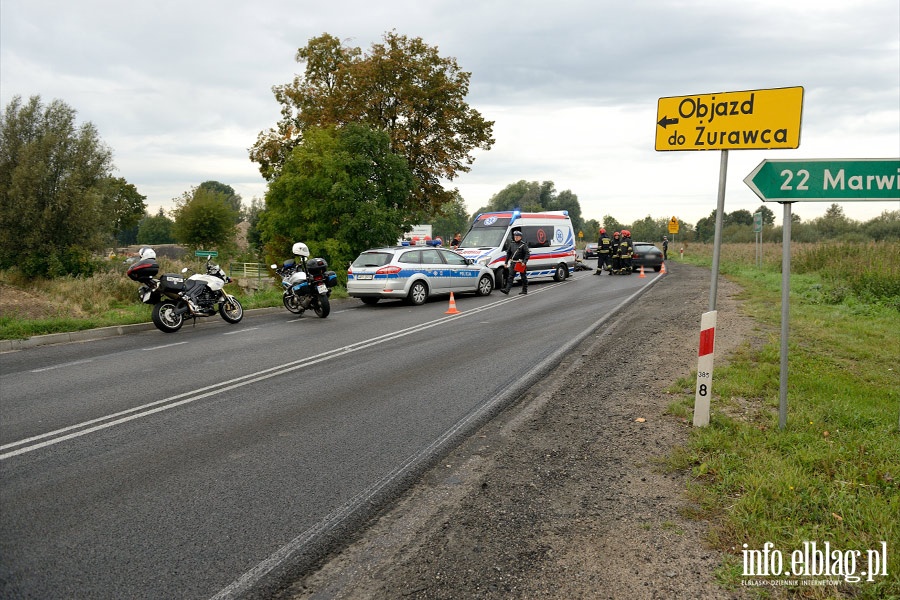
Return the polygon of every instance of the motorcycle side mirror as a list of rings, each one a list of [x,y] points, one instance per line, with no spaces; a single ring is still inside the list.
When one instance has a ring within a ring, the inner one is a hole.
[[[182,273],[186,273],[188,272],[188,268],[186,267],[181,270]]]

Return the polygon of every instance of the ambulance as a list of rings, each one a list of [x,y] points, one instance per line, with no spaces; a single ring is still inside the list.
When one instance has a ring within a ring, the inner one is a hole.
[[[493,270],[497,288],[505,284],[506,270],[504,266],[506,257],[507,246],[512,240],[512,230],[522,230],[523,236],[530,249],[531,255],[527,265],[527,278],[548,276],[559,282],[565,280],[574,268],[576,255],[574,229],[567,211],[549,211],[538,213],[514,211],[482,213],[476,216],[473,223],[457,248],[457,252],[477,263],[485,265]]]

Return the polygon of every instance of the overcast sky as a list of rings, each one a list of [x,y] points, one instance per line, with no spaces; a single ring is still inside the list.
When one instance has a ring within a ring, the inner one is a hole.
[[[691,224],[715,210],[721,152],[659,152],[654,149],[657,102],[662,97],[800,86],[804,88],[801,142],[796,150],[730,150],[725,209],[754,211],[762,204],[742,180],[763,159],[848,158],[897,158],[900,154],[900,3],[896,0],[674,0],[611,2],[607,0],[380,0],[310,0],[158,0],[140,3],[105,0],[0,0],[0,101],[5,108],[14,96],[40,95],[45,104],[58,98],[77,111],[78,122],[91,121],[113,152],[117,172],[144,194],[153,213],[206,179],[230,184],[247,203],[265,195],[266,185],[247,152],[260,132],[274,126],[281,114],[270,88],[290,81],[304,68],[294,60],[297,49],[326,32],[366,51],[388,31],[420,38],[472,74],[468,103],[494,124],[495,145],[489,152],[477,151],[472,170],[447,185],[458,187],[471,212],[486,204],[490,197],[515,181],[553,181],[557,191],[570,190],[578,196],[585,219],[609,214],[621,221],[676,216]],[[849,217],[863,221],[900,207],[900,202],[848,202],[841,204]],[[823,214],[828,203],[796,203],[792,211],[806,220]],[[780,222],[782,206],[768,203]]]

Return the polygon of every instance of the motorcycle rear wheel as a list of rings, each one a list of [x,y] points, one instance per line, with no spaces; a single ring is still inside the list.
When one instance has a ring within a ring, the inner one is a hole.
[[[182,327],[184,319],[182,314],[176,314],[175,311],[177,306],[176,302],[169,300],[165,300],[154,305],[152,312],[152,320],[155,326],[161,331],[167,333],[172,333],[176,332]]]
[[[321,318],[325,318],[329,315],[330,311],[330,303],[327,294],[321,294],[318,299],[318,301],[314,308],[315,313]]]
[[[240,322],[243,317],[243,309],[241,304],[235,297],[230,300],[226,300],[219,305],[219,311],[221,316],[226,322],[234,324]]]
[[[298,298],[292,294],[288,294],[283,296],[283,303],[286,309],[290,312],[296,314],[301,314],[303,311]]]

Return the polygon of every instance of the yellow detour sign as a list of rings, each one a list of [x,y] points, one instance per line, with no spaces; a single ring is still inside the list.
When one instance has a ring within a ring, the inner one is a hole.
[[[655,144],[656,151],[750,149],[793,149],[799,147],[804,87],[783,88],[659,98]]]
[[[679,231],[679,222],[674,215],[668,223],[668,234],[677,234]]]

